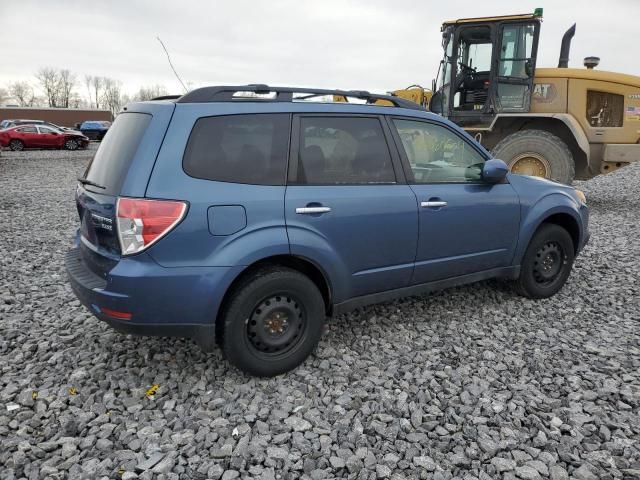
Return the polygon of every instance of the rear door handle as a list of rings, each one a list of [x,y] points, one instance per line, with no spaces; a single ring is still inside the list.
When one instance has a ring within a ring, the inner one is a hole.
[[[436,208],[448,206],[446,201],[424,201],[422,202],[421,203],[421,207],[426,208]]]
[[[331,211],[331,208],[326,206],[316,206],[314,207],[300,207],[296,208],[296,214],[312,214],[327,213]]]

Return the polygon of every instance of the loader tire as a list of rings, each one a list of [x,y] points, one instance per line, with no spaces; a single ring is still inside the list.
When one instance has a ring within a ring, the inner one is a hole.
[[[544,177],[570,186],[575,176],[575,165],[572,154],[565,142],[558,137],[546,131],[540,130],[521,130],[506,137],[495,146],[492,152],[495,158],[501,159],[507,163],[512,173]]]

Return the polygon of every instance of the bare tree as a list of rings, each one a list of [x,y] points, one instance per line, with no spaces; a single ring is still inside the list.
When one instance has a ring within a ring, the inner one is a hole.
[[[117,115],[128,99],[122,94],[120,81],[105,77],[103,80],[104,84],[103,95],[103,106],[109,109],[114,117]]]
[[[25,81],[17,81],[9,85],[9,92],[12,97],[18,102],[19,106],[23,107],[27,107],[34,106],[36,99],[35,94],[33,89],[29,83]]]
[[[59,102],[59,88],[60,84],[58,71],[54,68],[50,67],[43,67],[37,72],[36,76],[44,92],[48,102],[49,107],[57,107]]]
[[[69,107],[78,109],[79,108],[92,108],[91,103],[87,101],[84,97],[80,96],[77,92],[73,92],[69,100]]]
[[[7,90],[7,89],[0,87],[0,104],[4,103],[5,100],[10,96]]]
[[[99,109],[101,101],[104,91],[105,78],[100,76],[85,75],[85,83],[87,87],[89,94],[89,106],[93,108]]]
[[[141,87],[138,91],[133,97],[133,101],[145,101],[150,100],[157,97],[167,95],[168,91],[164,85],[157,84],[151,86]]]
[[[69,108],[70,100],[72,96],[72,92],[75,85],[76,77],[69,70],[65,69],[60,69],[58,73],[58,97],[60,106],[64,108]]]

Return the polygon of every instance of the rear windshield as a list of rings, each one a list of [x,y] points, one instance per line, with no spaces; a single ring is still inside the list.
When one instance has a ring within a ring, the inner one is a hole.
[[[152,115],[141,113],[120,113],[102,141],[100,146],[87,170],[86,178],[92,182],[105,187],[104,191],[100,188],[100,192],[113,195],[118,195],[130,164],[136,152],[142,138],[151,120]]]

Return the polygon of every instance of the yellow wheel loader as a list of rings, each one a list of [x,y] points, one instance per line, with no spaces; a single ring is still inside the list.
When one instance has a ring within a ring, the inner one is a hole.
[[[503,159],[515,173],[545,177],[569,184],[574,178],[585,179],[614,170],[640,159],[640,77],[596,70],[600,58],[590,56],[584,59],[585,68],[567,68],[571,41],[576,29],[575,23],[563,36],[558,68],[537,68],[536,61],[543,9],[537,9],[533,14],[463,19],[445,22],[442,26],[442,43],[444,54],[431,92],[417,85],[391,93],[420,104],[462,126],[497,157]]]

